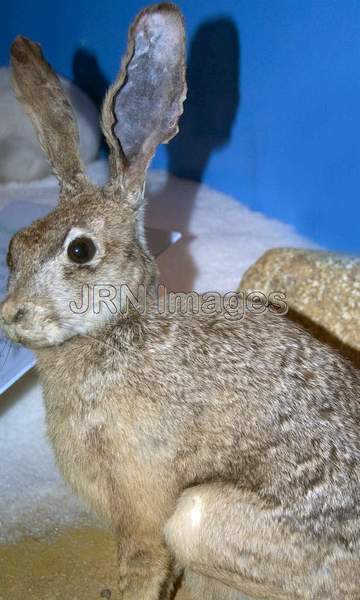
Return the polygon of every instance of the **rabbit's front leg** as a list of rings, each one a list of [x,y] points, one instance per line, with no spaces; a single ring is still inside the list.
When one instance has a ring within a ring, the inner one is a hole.
[[[139,539],[121,539],[118,544],[119,578],[119,585],[122,600],[157,600],[165,598],[164,592],[167,586],[167,581],[171,568],[171,557],[162,540],[154,538],[152,539],[147,538]]]

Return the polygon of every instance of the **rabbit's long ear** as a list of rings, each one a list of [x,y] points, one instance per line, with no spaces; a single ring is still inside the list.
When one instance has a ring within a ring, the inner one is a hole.
[[[17,97],[30,117],[37,133],[41,145],[48,158],[53,171],[59,180],[62,190],[68,192],[76,192],[82,189],[87,181],[79,151],[79,135],[72,108],[58,77],[44,58],[39,45],[26,38],[20,36],[15,39],[11,47],[11,59],[14,91]]]
[[[121,70],[117,79],[109,90],[104,103],[102,118],[103,131],[110,148],[110,155],[113,179],[118,179],[127,185],[139,185],[144,178],[147,167],[159,144],[168,142],[178,131],[178,120],[183,110],[183,104],[186,94],[185,67],[185,38],[183,21],[180,11],[176,6],[167,3],[151,6],[139,14],[130,28],[127,53],[123,60]]]

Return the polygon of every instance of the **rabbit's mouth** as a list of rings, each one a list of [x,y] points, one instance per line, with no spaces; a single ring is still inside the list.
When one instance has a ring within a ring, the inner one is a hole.
[[[0,327],[8,338],[17,343],[19,343],[31,348],[36,348],[61,344],[72,335],[68,329],[64,328],[54,314],[41,306],[37,306],[31,303],[16,304],[12,298],[8,297],[0,306]]]

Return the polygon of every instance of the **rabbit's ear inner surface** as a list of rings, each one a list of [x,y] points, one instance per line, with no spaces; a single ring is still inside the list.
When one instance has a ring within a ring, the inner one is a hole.
[[[142,184],[147,167],[159,144],[168,142],[178,131],[178,120],[182,113],[186,92],[185,69],[185,38],[183,21],[180,11],[173,4],[159,4],[146,9],[139,14],[129,31],[128,48],[119,76],[108,92],[103,109],[102,121],[104,134],[110,147],[110,155],[113,179],[119,178],[128,183]]]
[[[15,39],[11,47],[11,60],[14,91],[18,99],[23,105],[31,120],[36,131],[41,145],[50,163],[52,170],[57,177],[64,192],[78,192],[86,185],[87,181],[79,150],[79,135],[72,108],[58,77],[51,67],[44,58],[40,46],[26,38],[20,36]]]

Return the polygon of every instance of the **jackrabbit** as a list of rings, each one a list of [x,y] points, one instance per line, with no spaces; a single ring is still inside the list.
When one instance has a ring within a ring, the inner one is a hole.
[[[239,598],[241,593],[268,599],[359,599],[360,591],[360,372],[345,358],[269,307],[263,314],[249,312],[241,319],[227,319],[225,312],[157,310],[156,267],[143,235],[144,184],[146,170],[157,145],[175,136],[186,92],[183,21],[177,7],[162,3],[142,11],[130,29],[128,48],[119,76],[105,99],[101,125],[110,148],[111,182],[101,189],[89,183],[79,156],[77,131],[70,106],[56,77],[36,44],[19,36],[11,49],[15,92],[32,119],[43,148],[60,183],[59,205],[52,213],[16,234],[9,245],[8,260],[10,272],[8,295],[1,306],[1,325],[10,338],[35,349],[46,404],[48,432],[60,470],[77,493],[110,524],[118,540],[119,582],[122,600],[157,600],[170,594],[173,578],[182,571],[195,599]],[[131,291],[145,289],[147,302],[128,302],[129,294],[116,305],[113,291],[125,287]]]

